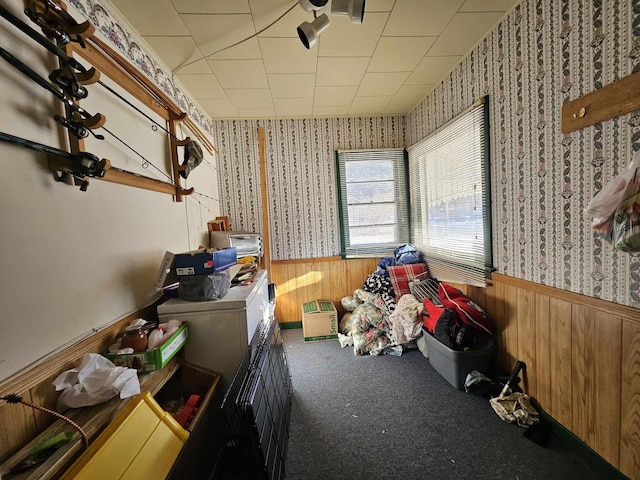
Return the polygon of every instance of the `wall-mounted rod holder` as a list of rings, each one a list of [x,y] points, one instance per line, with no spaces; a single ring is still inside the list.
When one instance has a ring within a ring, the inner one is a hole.
[[[562,110],[562,133],[566,134],[579,129],[635,111],[640,109],[640,71],[630,75],[563,105]]]

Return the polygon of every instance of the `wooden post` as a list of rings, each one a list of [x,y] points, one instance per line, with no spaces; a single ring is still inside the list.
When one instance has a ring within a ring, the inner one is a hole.
[[[267,271],[267,277],[270,278],[271,263],[270,248],[269,212],[266,169],[265,142],[264,127],[258,127],[259,141],[260,170],[261,182],[261,190],[263,229],[263,246],[264,250],[261,262],[261,267]]]

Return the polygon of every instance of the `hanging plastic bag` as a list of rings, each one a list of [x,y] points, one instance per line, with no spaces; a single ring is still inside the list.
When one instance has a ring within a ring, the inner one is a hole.
[[[622,201],[616,210],[613,216],[612,243],[616,249],[627,252],[640,252],[640,192]]]
[[[612,226],[611,221],[613,214],[622,201],[637,193],[640,189],[640,157],[636,151],[632,161],[627,168],[603,187],[594,197],[589,203],[586,209],[586,214],[593,219],[592,226],[595,230],[605,234],[609,232]]]

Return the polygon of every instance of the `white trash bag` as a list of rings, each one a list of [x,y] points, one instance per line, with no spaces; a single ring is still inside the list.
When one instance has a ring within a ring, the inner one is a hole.
[[[136,369],[115,366],[110,360],[101,355],[93,353],[86,353],[83,358],[79,368],[69,370],[61,374],[53,381],[56,391],[62,391],[58,400],[57,410],[61,412],[71,408],[95,405],[106,401],[119,394],[121,399],[130,397],[140,393],[140,386]]]

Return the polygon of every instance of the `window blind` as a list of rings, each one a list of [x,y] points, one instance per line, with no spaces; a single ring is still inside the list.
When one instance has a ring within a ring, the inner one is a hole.
[[[492,269],[491,232],[487,135],[488,125],[486,103],[483,99],[409,149],[409,163],[410,169],[412,241],[424,254],[430,269],[431,275],[443,281],[485,286],[487,273]]]
[[[393,255],[393,250],[409,241],[409,217],[408,208],[409,202],[406,157],[403,149],[388,149],[384,150],[358,150],[337,152],[337,163],[342,240],[342,254],[345,258],[383,256]]]

